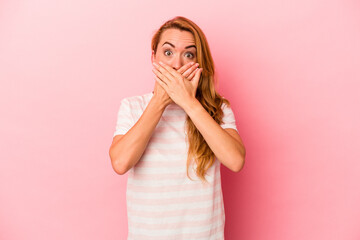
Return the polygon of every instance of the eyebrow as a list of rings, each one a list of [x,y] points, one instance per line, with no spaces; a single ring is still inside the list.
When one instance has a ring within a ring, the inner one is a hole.
[[[175,47],[172,43],[168,42],[164,42],[163,45],[168,44],[172,46],[174,49]],[[185,49],[191,48],[192,47],[196,48],[196,46],[194,45],[188,45],[190,46],[186,46]]]

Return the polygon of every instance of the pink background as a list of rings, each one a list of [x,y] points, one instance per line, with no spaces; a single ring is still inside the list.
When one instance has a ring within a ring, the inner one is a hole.
[[[0,239],[8,240],[33,239],[68,239],[126,239],[127,225],[125,194],[127,175],[117,175],[112,169],[108,152],[112,140],[120,99],[153,91],[155,81],[152,72],[150,41],[155,30],[165,21],[177,15],[188,17],[200,26],[207,36],[219,76],[219,92],[231,101],[240,134],[247,150],[246,162],[242,171],[235,174],[222,165],[222,178],[226,215],[225,236],[227,240],[320,240],[360,240],[360,154],[359,150],[360,94],[360,3],[354,0],[306,1],[179,1],[172,4],[168,1],[87,1],[9,0],[0,2],[0,131],[1,137],[0,166]]]

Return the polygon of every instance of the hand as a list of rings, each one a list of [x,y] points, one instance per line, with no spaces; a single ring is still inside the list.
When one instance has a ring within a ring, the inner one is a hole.
[[[179,73],[189,81],[191,81],[194,77],[196,72],[197,66],[200,64],[193,62],[191,62],[184,65],[179,69],[176,71]],[[169,96],[163,87],[157,81],[155,82],[154,91],[154,96],[159,97],[161,100],[161,102],[164,102],[166,107],[169,103],[174,103],[174,102]]]
[[[186,79],[191,81],[195,75],[197,67],[198,67],[199,63],[191,62],[184,65],[179,69],[176,71],[183,75]]]
[[[160,66],[154,62],[153,63],[154,67],[153,70],[156,80],[163,88],[174,102],[183,108],[185,103],[186,105],[191,99],[195,98],[197,88],[201,73],[203,69],[202,68],[195,68],[198,66],[194,65],[192,66],[194,70],[189,75],[189,71],[185,71],[181,75],[180,70],[183,71],[180,67],[178,72],[168,65],[164,63],[159,62]],[[187,77],[183,76],[183,74],[189,77],[191,77],[191,80],[187,80]]]

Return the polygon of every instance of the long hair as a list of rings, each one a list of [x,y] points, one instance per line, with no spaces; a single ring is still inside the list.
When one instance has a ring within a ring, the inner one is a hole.
[[[216,91],[215,86],[217,82],[215,75],[213,58],[212,58],[207,40],[201,29],[192,21],[182,16],[177,16],[165,22],[155,33],[152,38],[151,47],[155,54],[163,32],[168,29],[177,29],[190,32],[194,36],[196,46],[198,67],[203,69],[199,81],[195,97],[214,120],[219,124],[223,123],[222,119],[224,114],[221,107],[224,102],[228,105],[230,105],[229,101],[223,97]],[[203,182],[208,180],[205,177],[206,172],[215,163],[215,155],[199,131],[194,124],[188,115],[185,123],[189,147],[186,166],[188,178],[192,180],[189,175],[188,169],[193,160],[197,166],[195,173]]]

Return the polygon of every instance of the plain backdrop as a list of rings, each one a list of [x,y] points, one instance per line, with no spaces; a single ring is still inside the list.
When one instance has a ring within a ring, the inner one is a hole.
[[[100,239],[105,240],[126,239],[127,233],[126,198],[125,198],[127,175],[118,175],[113,171],[108,153],[115,127],[118,108],[121,98],[147,93],[153,90],[155,82],[152,71],[150,41],[157,28],[167,20],[179,15],[193,20],[205,32],[215,63],[215,69],[219,79],[218,91],[231,102],[239,132],[247,151],[245,167],[237,174],[222,166],[221,171],[226,217],[225,240],[360,240],[360,176],[359,129],[360,115],[360,3],[354,0],[226,1],[135,1],[93,0],[58,1],[50,0],[2,0],[0,4],[0,193],[0,240],[57,240]]]

